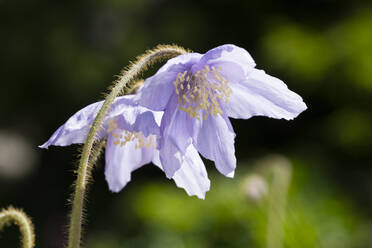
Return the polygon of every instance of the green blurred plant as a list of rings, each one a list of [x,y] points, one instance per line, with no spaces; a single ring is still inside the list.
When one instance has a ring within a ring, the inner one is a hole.
[[[229,247],[233,248],[248,247],[262,248],[267,247],[280,247],[281,242],[284,248],[343,247],[361,247],[368,245],[372,240],[365,228],[368,228],[367,222],[355,212],[348,199],[335,189],[322,175],[317,167],[312,171],[308,169],[308,165],[301,160],[291,161],[293,166],[289,167],[284,158],[270,156],[256,161],[249,171],[237,173],[238,177],[232,181],[211,173],[217,180],[208,195],[208,201],[200,201],[194,198],[183,197],[177,189],[168,184],[151,181],[144,185],[140,182],[141,186],[128,190],[125,197],[115,208],[114,214],[121,217],[116,222],[106,228],[104,233],[94,233],[89,237],[88,245],[95,248],[138,247],[180,247],[187,248],[195,247],[199,248]],[[121,222],[130,223],[130,227],[121,227]],[[245,170],[246,166],[240,164],[237,170]]]

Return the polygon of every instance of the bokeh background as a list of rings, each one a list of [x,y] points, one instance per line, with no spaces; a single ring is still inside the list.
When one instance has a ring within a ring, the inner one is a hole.
[[[202,53],[221,44],[232,43],[241,46],[251,53],[259,68],[285,81],[289,87],[303,97],[309,109],[291,122],[257,117],[248,120],[232,120],[236,133],[236,154],[239,163],[234,180],[218,175],[212,163],[207,163],[212,188],[204,201],[188,196],[154,166],[148,165],[133,173],[131,182],[119,195],[109,192],[103,175],[104,163],[100,161],[94,173],[94,181],[88,194],[85,242],[87,248],[143,247],[211,248],[215,247],[290,248],[294,247],[359,248],[372,247],[372,131],[372,1],[321,0],[305,1],[274,1],[266,0],[238,1],[208,0],[203,1],[139,0],[104,0],[44,1],[0,0],[0,114],[0,208],[10,205],[23,208],[34,220],[37,238],[36,247],[61,248],[64,244],[69,206],[68,199],[71,193],[79,146],[53,147],[46,151],[37,147],[49,138],[53,131],[79,109],[102,98],[104,93],[121,69],[138,55],[158,44],[174,43]],[[19,244],[17,227],[9,227],[0,232],[0,247],[15,247]],[[144,76],[151,75],[156,68]]]

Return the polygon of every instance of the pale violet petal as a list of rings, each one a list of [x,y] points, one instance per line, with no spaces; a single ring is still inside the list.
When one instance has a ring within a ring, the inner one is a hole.
[[[232,88],[232,93],[227,104],[223,104],[227,115],[230,117],[235,118],[247,119],[253,116],[265,116],[273,118],[290,120],[296,117],[307,108],[301,97],[287,88],[286,84],[279,79],[271,76],[260,70],[255,69],[245,80],[238,83],[232,83],[228,85]]]
[[[172,178],[177,170],[179,170],[183,160],[183,156],[180,151],[173,142],[172,143],[169,139],[165,139],[162,141],[162,145],[159,150],[160,158],[160,162],[162,166],[163,170],[168,178]]]
[[[207,172],[203,162],[194,146],[190,145],[187,149],[184,158],[184,160],[179,170],[174,174],[173,178],[177,186],[181,188],[184,188],[188,195],[192,196],[195,195],[201,199],[205,199],[205,194],[210,188],[210,181],[208,178]]]
[[[173,82],[177,79],[177,74],[182,71],[178,71],[170,72],[167,71],[158,73],[153,76],[145,80],[144,85],[136,94],[135,101],[140,105],[149,108],[149,109],[159,111],[164,109],[170,98],[174,93],[174,87]]]
[[[153,111],[155,121],[159,127],[161,125],[161,121],[164,113],[163,111]]]
[[[235,174],[235,171],[233,171],[229,173],[226,175],[226,177],[233,178]]]
[[[97,113],[102,106],[103,102],[102,101],[91,104],[84,108],[80,110],[67,120],[67,122],[58,128],[54,133],[49,140],[39,147],[42,148],[47,148],[51,145],[60,146],[66,146],[71,144],[80,143],[84,143],[85,141],[91,125],[93,122]]]
[[[87,136],[97,114],[102,106],[103,100],[89,105],[75,113],[75,114],[66,121],[66,123],[59,127],[54,133],[49,140],[39,147],[42,148],[47,148],[51,145],[60,146],[65,146],[78,143],[85,143]],[[149,111],[148,109],[135,104],[133,100],[133,95],[126,95],[128,96],[117,97],[111,105],[103,121],[103,128],[98,132],[97,138],[100,139],[106,136],[107,122],[115,117],[119,115],[130,125],[134,124],[138,115]],[[161,116],[161,113],[156,114]]]
[[[215,165],[219,172],[226,176],[230,177],[234,174],[230,174],[236,169],[236,164],[235,151],[234,144],[235,134],[232,130],[231,125],[229,122],[228,118],[224,118],[223,116],[219,115],[215,117],[210,114],[206,120],[201,120],[199,123],[198,133],[196,135],[195,145],[198,151],[206,158],[215,162]]]
[[[160,159],[160,155],[159,150],[155,149],[153,154],[152,163],[158,167],[162,170],[163,170]]]
[[[178,73],[182,73],[190,69],[193,64],[198,61],[201,55],[196,53],[188,53],[168,60],[166,64],[161,67],[157,73],[153,76],[146,79],[142,88],[138,92],[135,97],[135,101],[139,103],[140,105],[148,108],[152,110],[160,111],[164,109],[172,95],[174,94],[175,90],[173,82],[176,80]]]
[[[149,110],[143,112],[139,111],[137,113],[133,114],[136,118],[133,124],[127,121],[129,118],[127,117],[131,117],[133,116],[128,116],[128,114],[122,114],[115,117],[115,120],[118,128],[132,132],[134,131],[143,133],[145,137],[149,136],[150,134],[155,135],[159,135],[160,133],[160,128],[158,124],[155,119],[155,112],[153,112]],[[163,115],[163,112],[157,112],[156,114],[158,117]]]
[[[210,181],[207,174],[204,164],[194,146],[190,145],[187,149],[181,165],[172,178],[175,182],[178,187],[182,188],[191,196],[196,195],[198,198],[203,199],[205,198],[205,192],[209,191],[210,185]],[[153,163],[161,169],[163,170],[159,157],[159,151],[154,151]]]
[[[171,59],[170,59],[159,69],[158,73],[166,71],[177,71],[180,69],[176,67],[174,67],[174,65],[178,65],[183,67],[184,68],[189,68],[200,60],[203,55],[199,53],[185,53],[187,54],[180,55]]]
[[[174,173],[179,169],[179,165],[182,157],[185,153],[188,146],[192,143],[193,129],[193,122],[191,118],[183,111],[179,111],[177,108],[177,98],[175,95],[170,101],[170,103],[166,110],[162,119],[161,127],[160,152],[160,158],[165,172],[168,178],[173,177]]]
[[[255,66],[255,62],[249,53],[244,49],[234,45],[230,44],[226,44],[215,48],[210,50],[204,54],[197,66],[202,67],[206,65],[213,66],[217,68],[220,67],[226,71],[229,71],[227,67],[229,67],[236,72],[243,71],[244,75],[248,75]],[[236,77],[233,72],[229,75]],[[229,79],[232,80],[232,78]]]
[[[193,121],[188,114],[184,111],[178,109],[178,99],[176,94],[170,101],[165,111],[162,119],[161,128],[161,135],[162,133],[161,142],[168,140],[174,144],[183,155],[186,149],[192,141],[191,137],[193,136]],[[162,143],[159,145],[162,146]]]
[[[122,135],[124,134],[123,130],[118,129],[111,133],[108,137],[106,146],[105,161],[106,162],[105,169],[105,176],[109,186],[109,189],[114,192],[118,192],[125,187],[127,183],[131,180],[131,172],[137,169],[146,164],[151,162],[153,156],[153,152],[154,148],[151,146],[143,148],[137,148],[138,142],[137,140],[130,141],[121,146],[120,143],[116,144],[114,143],[117,139],[113,134]]]

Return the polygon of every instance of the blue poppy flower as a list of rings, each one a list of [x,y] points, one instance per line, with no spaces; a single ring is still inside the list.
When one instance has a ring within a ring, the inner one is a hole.
[[[234,45],[224,45],[213,49],[204,54],[194,53],[187,53],[171,59],[163,66],[158,71],[155,75],[145,80],[143,88],[139,90],[134,100],[142,106],[155,111],[165,111],[161,123],[159,144],[160,160],[167,177],[171,178],[179,169],[190,145],[194,146],[203,157],[214,161],[216,167],[222,174],[232,177],[236,166],[235,150],[234,145],[235,134],[228,117],[246,119],[255,116],[264,116],[273,118],[290,120],[296,117],[307,108],[301,97],[287,88],[286,84],[279,79],[266,74],[263,70],[255,69],[255,62],[247,51]]]

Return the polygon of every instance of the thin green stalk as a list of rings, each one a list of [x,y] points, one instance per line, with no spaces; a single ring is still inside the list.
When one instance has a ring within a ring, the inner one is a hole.
[[[1,211],[0,212],[0,231],[6,226],[13,224],[18,225],[20,230],[21,236],[21,240],[22,248],[33,248],[35,244],[35,238],[33,225],[31,221],[25,213],[21,210],[15,209],[11,207],[7,208],[9,209],[5,209]]]
[[[106,143],[106,139],[102,139],[95,143],[97,144],[93,146],[94,148],[92,153],[91,154],[89,163],[93,165],[95,165],[97,161],[103,152],[104,147],[105,149]],[[123,91],[124,93],[123,95],[131,94],[135,94],[139,88],[143,85],[144,81],[143,79],[132,81],[130,87],[128,87]]]
[[[99,141],[92,147],[94,147],[93,151],[91,154],[89,163],[93,165],[95,165],[97,161],[101,155],[106,145],[106,139],[103,139]],[[128,87],[124,90],[124,94],[123,95],[131,94],[135,94],[139,88],[143,85],[144,81],[143,79],[132,81],[130,87]]]
[[[87,186],[93,165],[90,162],[91,154],[93,150],[93,146],[96,139],[96,135],[101,127],[103,119],[109,107],[116,97],[124,90],[128,83],[132,81],[138,75],[144,71],[150,66],[156,62],[172,58],[187,52],[185,49],[177,46],[158,46],[153,50],[149,50],[143,55],[137,58],[136,62],[131,64],[128,69],[123,71],[107,96],[104,103],[98,113],[87,137],[81,156],[72,204],[72,210],[70,218],[68,248],[79,248],[81,240],[81,230],[83,218],[84,198]]]
[[[268,215],[267,238],[267,248],[279,248],[283,247],[283,241],[284,231],[283,226],[285,218],[285,212],[287,199],[287,195],[290,182],[291,178],[291,169],[290,162],[286,159],[282,157],[276,157],[273,161],[272,170],[273,180],[272,184],[270,188],[270,192],[268,202]]]

